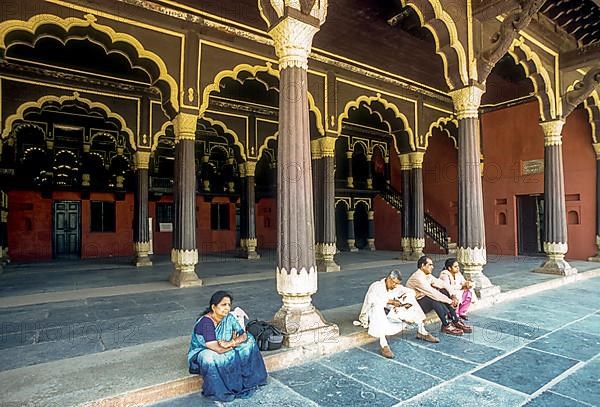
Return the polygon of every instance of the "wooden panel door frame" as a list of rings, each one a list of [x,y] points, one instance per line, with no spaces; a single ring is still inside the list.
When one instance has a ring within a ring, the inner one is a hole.
[[[73,203],[77,204],[78,209],[77,224],[78,236],[77,240],[78,242],[77,257],[80,258],[81,257],[82,243],[82,206],[81,201],[77,200],[54,200],[52,203],[52,252],[53,258],[60,258],[57,253],[56,230],[56,206],[60,203],[72,204]]]

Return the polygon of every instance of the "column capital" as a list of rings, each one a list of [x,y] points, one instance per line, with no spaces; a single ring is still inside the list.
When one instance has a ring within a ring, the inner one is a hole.
[[[175,137],[175,141],[176,143],[182,140],[195,140],[195,134],[197,123],[198,116],[193,114],[185,113],[179,113],[173,121]]]
[[[374,212],[373,210],[369,210],[367,214],[368,216],[368,220],[374,220]]]
[[[134,168],[135,170],[144,169],[148,169],[149,167],[149,162],[151,154],[151,152],[147,151],[136,151],[134,155]]]
[[[351,159],[353,155],[353,151],[349,151],[351,150],[347,151],[346,152],[346,158]]]
[[[348,210],[347,213],[348,218],[349,222],[350,220],[354,220],[354,215],[355,211],[353,210]]]
[[[311,157],[313,160],[316,159],[321,159],[322,157],[322,151],[321,146],[320,139],[314,139],[316,140],[311,140]]]
[[[469,86],[467,87],[449,92],[454,104],[455,111],[459,120],[467,118],[478,118],[478,110],[481,102],[481,98],[485,90],[477,86]]]
[[[564,125],[564,120],[556,119],[558,120],[554,120],[540,123],[541,126],[544,133],[544,140],[545,146],[562,145],[562,129]]]
[[[410,168],[414,169],[421,168],[422,168],[424,156],[424,152],[420,151],[416,152],[409,153],[410,159]]]
[[[593,147],[596,154],[596,159],[599,160],[600,160],[600,143],[593,143]]]
[[[411,166],[410,156],[407,152],[406,154],[400,154],[400,159],[401,169],[402,171],[409,170],[410,170]]]
[[[334,157],[335,153],[335,144],[338,138],[326,136],[319,139],[321,143],[321,152],[323,157]]]
[[[279,66],[280,70],[290,67],[296,67],[307,69],[308,56],[311,49],[313,37],[325,21],[327,13],[328,0],[324,0],[309,2],[303,2],[299,0],[258,0],[258,5],[261,16],[269,26],[269,34],[273,39],[276,53],[279,58]]]
[[[247,161],[243,163],[244,171],[244,175],[248,177],[252,177],[256,175],[255,174],[257,162],[253,161]]]

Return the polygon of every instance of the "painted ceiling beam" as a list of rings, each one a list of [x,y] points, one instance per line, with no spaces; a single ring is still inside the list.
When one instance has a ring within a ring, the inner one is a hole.
[[[596,42],[570,51],[568,51],[560,54],[559,60],[561,70],[570,71],[596,64],[600,61],[600,42]]]

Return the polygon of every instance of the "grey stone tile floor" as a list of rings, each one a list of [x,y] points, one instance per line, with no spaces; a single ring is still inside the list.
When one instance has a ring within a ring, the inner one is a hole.
[[[408,331],[387,339],[397,358],[389,360],[379,356],[376,342],[272,373],[268,384],[248,400],[239,400],[225,405],[293,406],[297,405],[340,406],[474,406],[538,406],[600,406],[600,324],[598,296],[600,289],[600,276],[474,312],[469,320],[475,328],[472,334],[454,337],[435,332],[439,327],[429,327],[442,341],[437,345],[416,340],[414,331]],[[181,407],[223,405],[211,402],[198,393],[153,404],[161,407],[174,406]],[[553,319],[546,325],[548,317],[555,314],[564,315],[559,319]]]

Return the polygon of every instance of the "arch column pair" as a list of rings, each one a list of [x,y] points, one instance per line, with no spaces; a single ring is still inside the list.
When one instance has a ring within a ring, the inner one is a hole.
[[[136,189],[134,195],[134,264],[138,267],[151,266],[152,262],[149,257],[150,247],[149,219],[148,206],[149,176],[149,167],[150,151],[136,151],[134,158],[134,168],[136,176]]]
[[[283,305],[275,315],[273,321],[285,335],[284,343],[290,347],[326,341],[339,335],[339,329],[336,325],[327,323],[320,312],[313,306],[311,297],[317,290],[317,271],[315,259],[315,244],[310,139],[310,128],[308,106],[308,56],[311,49],[313,36],[317,33],[326,16],[327,1],[311,2],[286,2],[285,8],[282,1],[268,0],[259,0],[259,8],[262,16],[269,26],[269,35],[273,38],[276,53],[279,60],[280,80],[277,185],[278,231],[277,260],[277,289],[283,300]]]
[[[416,260],[422,256],[425,245],[424,222],[423,178],[422,169],[424,152],[413,152],[400,155],[401,165],[402,189],[402,224],[403,236],[401,242],[403,250],[403,254],[402,258],[406,260]]]

